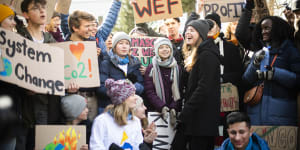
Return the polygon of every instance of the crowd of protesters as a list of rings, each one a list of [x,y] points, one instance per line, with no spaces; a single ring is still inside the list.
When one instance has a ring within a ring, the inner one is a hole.
[[[149,123],[147,119],[147,112],[152,111],[160,113],[162,119],[166,121],[170,120],[170,124],[176,131],[171,147],[172,150],[179,150],[214,149],[215,142],[220,132],[219,125],[224,126],[224,138],[228,137],[218,149],[224,150],[239,149],[269,149],[267,143],[250,130],[251,125],[282,126],[298,126],[297,97],[300,87],[300,0],[293,0],[292,10],[285,10],[286,20],[278,16],[269,16],[262,18],[257,22],[253,22],[252,12],[255,7],[254,0],[247,0],[245,4],[239,21],[230,23],[224,35],[221,31],[222,24],[220,16],[216,13],[207,14],[203,20],[198,14],[192,12],[185,23],[181,23],[179,18],[166,18],[157,33],[145,23],[139,24],[128,34],[122,31],[111,32],[117,21],[122,2],[118,0],[114,0],[104,21],[100,26],[92,14],[78,10],[68,14],[53,13],[47,14],[47,0],[23,0],[20,8],[26,21],[26,25],[17,16],[12,7],[0,3],[0,27],[14,32],[36,43],[51,43],[69,41],[96,41],[101,86],[94,88],[83,88],[73,81],[66,89],[66,96],[60,96],[37,93],[0,80],[0,131],[1,135],[0,150],[35,150],[35,125],[86,125],[86,144],[79,146],[81,150],[101,150],[138,149],[145,150],[152,149],[154,140],[157,136],[156,126],[153,122]],[[140,60],[131,54],[131,36],[151,36],[158,37],[154,43],[154,53],[152,63],[147,67],[142,66]],[[222,83],[229,83],[238,88],[239,112],[220,112],[221,102],[221,87]],[[256,103],[244,103],[244,96],[246,92],[256,86],[263,86],[262,96]],[[50,23],[46,24],[47,15],[52,15]],[[184,33],[180,33],[178,28],[184,24]],[[131,0],[132,5],[137,0]],[[253,52],[253,57],[248,53]]]

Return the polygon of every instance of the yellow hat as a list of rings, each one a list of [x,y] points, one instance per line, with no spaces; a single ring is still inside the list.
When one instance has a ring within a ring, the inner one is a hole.
[[[0,5],[0,23],[5,19],[10,16],[13,15],[14,15],[14,11],[8,6],[1,4]]]

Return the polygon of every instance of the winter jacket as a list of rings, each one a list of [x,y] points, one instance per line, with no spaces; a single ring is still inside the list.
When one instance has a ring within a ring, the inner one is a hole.
[[[49,31],[49,32],[57,42],[63,42],[64,40],[61,34],[61,32],[59,28],[58,28],[56,32]]]
[[[189,73],[187,88],[187,98],[182,111],[178,119],[182,122],[184,133],[185,135],[198,136],[218,136],[218,123],[220,111],[220,57],[218,47],[214,43],[213,39],[209,39],[202,42],[198,48],[197,51],[198,54],[197,59],[192,69]]]
[[[289,40],[285,40],[279,48],[273,48],[269,51],[266,52],[266,56],[262,61],[260,66],[260,70],[266,71],[265,66],[270,65],[276,53],[278,56],[273,66],[274,72],[273,79],[270,81],[265,80],[264,83],[263,95],[261,101],[256,105],[252,107],[250,106],[246,107],[251,120],[251,124],[256,125],[297,125],[297,91],[296,87],[299,82],[300,78],[300,54],[298,50],[294,47],[293,43]],[[243,79],[253,85],[256,85],[260,83],[256,74],[256,70],[259,70],[253,64],[253,59],[243,76]]]
[[[155,86],[153,82],[153,77],[152,77],[149,75],[153,67],[153,66],[151,63],[147,68],[144,76],[144,80],[145,94],[149,103],[150,103],[152,107],[151,108],[147,108],[148,110],[152,110],[160,112],[163,107],[166,106],[171,109],[173,109],[172,108],[177,110],[179,109],[177,104],[174,100],[172,96],[172,91],[171,86],[172,88],[172,82],[170,78],[171,72],[171,68],[169,68],[159,67],[162,75],[163,87],[164,87],[166,103],[161,100],[157,94],[155,88]]]
[[[249,147],[246,148],[246,150],[269,150],[269,148],[267,142],[261,138],[255,133],[252,133],[252,136],[250,137],[252,141],[251,145],[248,144]],[[235,150],[232,148],[232,144],[229,138],[227,138],[223,143],[220,148],[216,149],[219,150]]]
[[[35,122],[36,123],[41,123],[40,120],[44,123],[51,124],[61,123],[62,120],[61,115],[62,117],[62,112],[60,108],[60,102],[61,98],[60,96],[44,94],[38,94],[30,95],[26,94],[26,96],[24,96],[23,104],[22,105],[23,119],[27,127],[34,127]],[[28,32],[27,28],[23,28],[18,30],[18,33],[24,37],[28,39],[33,41],[33,39],[29,32]],[[44,36],[44,43],[55,43],[56,41],[52,36],[51,34],[47,32],[43,32]],[[24,93],[27,93],[28,91],[24,89]],[[34,110],[34,108],[38,108],[38,110]],[[37,119],[39,120],[34,120]]]
[[[95,38],[91,37],[91,40],[96,40],[97,42],[97,47],[101,48],[101,53],[106,53],[106,47],[105,42],[107,38],[111,32],[117,20],[118,16],[121,6],[121,1],[113,0],[112,6],[111,6],[109,11],[107,15],[105,20],[101,26],[98,30],[96,34]],[[68,14],[62,14],[61,17],[61,27],[65,37],[66,37],[71,34],[70,33],[68,23]]]
[[[100,78],[101,84],[99,88],[97,88],[96,93],[98,100],[99,107],[105,108],[108,104],[112,104],[106,92],[105,83],[106,79],[111,78],[116,80],[125,79],[129,77],[130,76],[135,76],[135,80],[137,81],[133,81],[136,89],[136,94],[140,95],[143,93],[144,89],[143,82],[143,78],[139,70],[141,64],[139,60],[135,57],[134,56],[130,56],[127,70],[127,74],[126,75],[120,67],[119,69],[118,63],[118,59],[114,55],[109,58],[110,59],[106,59],[99,65],[101,65],[100,70]]]

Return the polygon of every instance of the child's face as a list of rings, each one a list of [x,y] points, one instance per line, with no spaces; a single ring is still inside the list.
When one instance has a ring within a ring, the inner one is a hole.
[[[87,120],[88,114],[88,108],[86,107],[81,113],[78,117],[79,120]]]
[[[117,44],[115,50],[116,48],[116,54],[120,57],[124,57],[129,54],[130,44],[131,43],[127,40],[120,40]]]
[[[43,25],[46,23],[47,17],[46,5],[43,5],[39,3],[35,3],[33,2],[28,5],[28,12],[25,12],[23,13],[24,17],[28,20],[28,22],[32,24]]]
[[[14,19],[14,16],[10,16],[8,17],[1,22],[0,26],[5,29],[12,31],[13,31],[14,27],[15,29],[16,23]]]

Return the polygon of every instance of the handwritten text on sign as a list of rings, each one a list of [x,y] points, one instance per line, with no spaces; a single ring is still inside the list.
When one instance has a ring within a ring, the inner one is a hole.
[[[296,150],[297,148],[297,138],[298,128],[293,126],[252,126],[253,131],[265,140],[267,141],[268,145],[271,150]]]
[[[175,134],[174,128],[170,125],[169,117],[168,116],[168,121],[163,120],[161,117],[161,113],[155,112],[148,112],[148,121],[151,122],[149,123],[154,122],[156,126],[156,131],[158,134],[157,138],[154,140],[153,145],[153,150],[159,150],[170,149],[171,143]]]
[[[17,34],[7,30],[0,28],[0,48],[2,56],[0,58],[2,59],[4,66],[4,70],[0,70],[0,80],[11,83],[38,93],[47,93],[55,95],[64,95],[63,63],[64,57],[63,50],[59,48],[50,46],[46,44],[41,44],[32,42]]]
[[[67,42],[57,43],[53,44],[53,46],[57,46],[64,49],[65,59],[64,71],[65,73],[65,87],[69,87],[68,86],[71,82],[75,82],[81,87],[89,88],[90,87],[96,87],[100,86],[100,81],[99,77],[98,64],[97,53],[95,41],[86,41],[84,42]]]
[[[234,111],[239,110],[239,100],[238,91],[237,87],[230,83],[225,83],[221,84],[221,112],[223,112]]]
[[[152,57],[155,56],[154,47],[154,41],[158,38],[154,37],[132,37],[131,40],[131,49],[132,55],[140,59],[142,65],[146,67],[150,64],[152,64]]]
[[[242,9],[244,4],[244,0],[205,0],[204,3],[204,14],[205,16],[210,13],[217,13],[221,18],[221,22],[231,22],[239,20],[239,18],[241,15]]]
[[[182,16],[183,12],[182,7],[181,0],[137,0],[137,1],[133,6],[134,12],[134,16],[136,23],[141,23],[146,22],[163,19],[169,18],[173,18]]]

